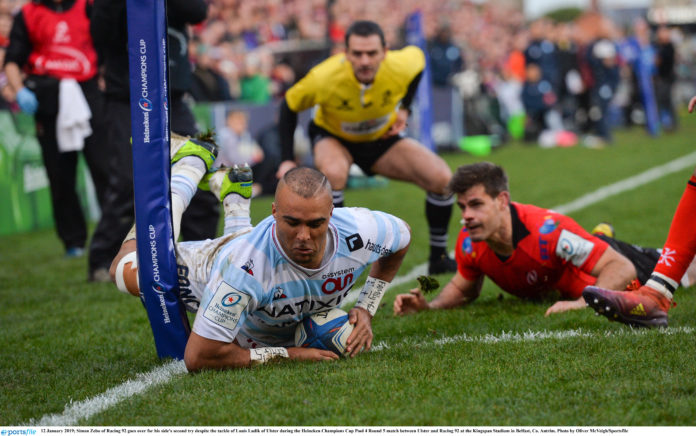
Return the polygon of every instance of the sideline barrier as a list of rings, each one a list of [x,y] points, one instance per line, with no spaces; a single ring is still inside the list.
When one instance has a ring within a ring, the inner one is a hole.
[[[32,117],[24,114],[14,114],[3,109],[0,113],[0,236],[50,228],[54,225],[49,184],[42,158],[40,146],[35,136]],[[89,220],[96,221],[99,216],[99,209],[90,175],[82,155],[79,156],[77,171],[77,190],[83,210]]]

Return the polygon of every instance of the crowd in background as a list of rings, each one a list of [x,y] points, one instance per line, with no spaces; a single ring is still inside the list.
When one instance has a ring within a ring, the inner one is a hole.
[[[356,19],[374,19],[383,27],[388,46],[396,48],[406,45],[403,26],[408,13],[421,10],[435,86],[455,86],[466,103],[466,134],[491,133],[503,136],[509,133],[509,124],[520,124],[519,116],[526,112],[525,131],[526,139],[536,139],[544,132],[566,132],[589,134],[595,143],[611,142],[611,128],[618,124],[643,123],[646,117],[640,108],[641,94],[631,60],[631,44],[650,45],[655,89],[662,106],[674,104],[666,98],[679,74],[677,60],[691,58],[692,42],[677,29],[649,30],[644,24],[618,25],[597,14],[587,13],[572,22],[558,23],[543,18],[529,23],[514,2],[456,0],[445,2],[425,2],[418,0],[258,0],[253,2],[238,0],[209,0],[208,20],[190,29],[189,55],[194,73],[190,93],[196,102],[236,102],[264,104],[280,97],[300,76],[329,53],[342,50],[345,29]],[[26,0],[0,0],[0,45],[6,45],[13,14]],[[668,130],[676,127],[676,118],[666,115],[661,106],[662,127]]]
[[[421,10],[434,86],[455,86],[466,103],[466,134],[486,134],[509,135],[510,125],[523,124],[526,139],[536,139],[545,132],[570,132],[587,135],[595,143],[611,142],[611,127],[623,124],[642,123],[646,120],[631,51],[646,45],[652,47],[643,55],[651,58],[653,81],[663,129],[676,128],[676,118],[672,113],[672,86],[684,71],[678,69],[680,59],[691,59],[694,43],[677,28],[648,29],[644,22],[621,26],[597,14],[587,13],[572,22],[555,23],[545,18],[526,23],[523,13],[511,2],[490,1],[479,4],[466,0],[442,2],[424,2],[417,0],[259,0],[251,2],[239,0],[209,0],[208,20],[190,28],[189,56],[194,73],[190,93],[196,102],[236,102],[264,104],[280,97],[305,72],[329,53],[342,50],[345,29],[356,19],[374,19],[383,27],[388,46],[396,48],[406,45],[403,26],[408,13]],[[0,0],[0,47],[7,45],[13,14],[27,0]],[[514,137],[522,128],[512,129]],[[521,114],[526,114],[525,121],[520,121]],[[549,143],[548,135],[541,142]]]

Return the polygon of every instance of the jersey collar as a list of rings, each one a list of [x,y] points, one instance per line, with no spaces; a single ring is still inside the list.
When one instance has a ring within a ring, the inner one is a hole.
[[[510,202],[510,209],[512,229],[512,237],[513,249],[516,249],[518,244],[523,239],[531,233],[529,231],[524,224],[520,219],[517,209],[514,203]]]

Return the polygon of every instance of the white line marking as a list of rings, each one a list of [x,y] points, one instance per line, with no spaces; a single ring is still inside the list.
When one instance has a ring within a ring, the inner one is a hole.
[[[571,202],[552,208],[554,210],[562,214],[567,214],[584,208],[590,205],[597,203],[617,194],[634,189],[668,175],[696,165],[696,151],[662,165],[647,170],[639,174],[609,185],[602,187]]]
[[[80,420],[86,419],[113,406],[125,399],[140,393],[153,386],[169,382],[173,376],[187,372],[183,361],[172,361],[147,373],[138,374],[136,378],[128,381],[88,400],[67,404],[64,411],[60,414],[46,415],[36,422],[32,421],[25,426],[76,426]]]
[[[59,426],[68,426],[75,425],[82,419],[86,419],[95,414],[105,410],[129,397],[140,393],[152,386],[169,382],[172,377],[187,372],[183,362],[175,361],[138,376],[134,379],[104,392],[91,399],[67,405],[62,414],[45,415],[38,421],[33,420],[27,425],[34,426],[48,425]],[[571,202],[552,208],[557,212],[565,214],[579,210],[617,194],[630,190],[691,166],[696,165],[696,151],[660,166],[655,167],[637,175],[598,189]],[[469,336],[465,334],[447,338],[441,338],[421,345],[440,345],[456,342],[480,342],[484,343],[538,340],[549,338],[562,339],[575,336],[603,336],[577,330],[570,330],[558,332],[501,333],[501,335]],[[398,286],[427,273],[427,264],[422,264],[415,267],[405,275],[396,277],[389,286]],[[666,334],[685,332],[690,333],[696,330],[687,326],[674,329],[660,329]],[[341,305],[342,307],[357,301],[357,290],[348,295]],[[373,352],[390,347],[387,343],[381,342],[372,347]],[[407,338],[400,343],[392,346],[419,345]],[[624,330],[617,332],[607,332],[604,336],[615,336],[623,334]]]
[[[590,338],[618,337],[632,335],[642,335],[656,331],[664,335],[685,334],[691,334],[696,331],[695,327],[679,327],[653,330],[632,328],[613,331],[593,332],[578,329],[558,331],[543,331],[539,332],[531,331],[518,333],[512,332],[503,332],[497,335],[490,334],[475,336],[470,336],[465,333],[453,336],[421,341],[410,338],[405,338],[401,341],[392,345],[385,342],[379,342],[370,349],[374,352],[392,348],[407,347],[415,347],[438,346],[463,342],[489,344],[495,343],[540,341],[550,339],[560,340],[579,337]]]

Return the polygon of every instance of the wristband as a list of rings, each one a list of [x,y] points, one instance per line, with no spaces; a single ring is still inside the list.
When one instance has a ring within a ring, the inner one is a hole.
[[[266,347],[260,348],[250,349],[250,357],[252,365],[264,364],[276,358],[289,358],[289,355],[287,349],[283,347]]]
[[[374,316],[379,306],[379,304],[384,294],[389,283],[380,279],[368,276],[368,277],[357,299],[356,306],[367,310],[371,316]]]

